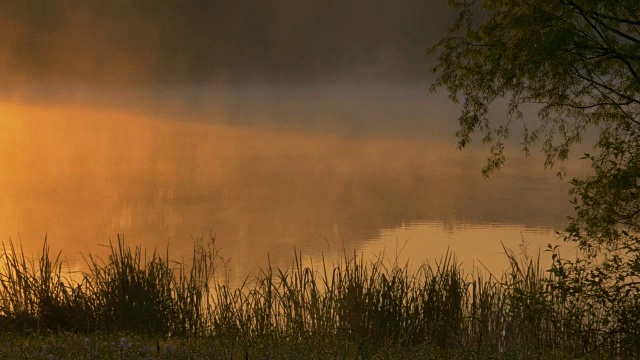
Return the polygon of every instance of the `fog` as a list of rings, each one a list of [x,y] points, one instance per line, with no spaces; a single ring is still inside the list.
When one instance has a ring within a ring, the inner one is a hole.
[[[183,1],[175,0],[135,1],[72,1],[7,0],[0,3],[0,30],[3,46],[0,54],[2,77],[11,80],[2,86],[9,87],[22,84],[48,85],[52,83],[81,84],[100,87],[109,84],[158,86],[164,84],[187,83],[235,82],[242,80],[280,82],[354,78],[379,79],[422,79],[428,75],[424,50],[444,34],[452,18],[445,1],[417,1],[329,0],[320,2],[308,0]]]
[[[425,245],[411,254],[419,257],[431,251],[442,252],[443,246],[433,238],[473,231],[449,240],[477,255],[478,249],[500,248],[501,235],[523,231],[548,233],[563,226],[568,211],[567,186],[543,169],[539,153],[526,160],[518,151],[518,137],[508,144],[508,167],[488,181],[480,173],[488,152],[480,146],[463,152],[456,151],[455,129],[459,108],[450,103],[445,93],[430,94],[430,65],[424,51],[445,33],[453,15],[442,1],[326,0],[176,1],[63,1],[9,0],[0,2],[0,148],[0,178],[0,237],[24,240],[25,248],[38,250],[45,235],[71,255],[96,251],[96,247],[122,233],[133,243],[153,247],[172,243],[175,255],[188,257],[192,238],[214,232],[225,253],[235,257],[239,267],[255,266],[269,254],[274,262],[288,258],[294,247],[314,253],[330,248],[376,246],[396,236],[419,236],[415,243]]]
[[[319,2],[307,0],[189,1],[170,0],[148,1],[72,1],[7,0],[0,3],[0,78],[0,99],[27,104],[68,105],[125,110],[186,120],[217,122],[211,114],[223,112],[240,125],[255,125],[348,135],[368,135],[371,131],[423,136],[436,124],[425,127],[425,114],[418,114],[416,105],[428,98],[429,61],[424,51],[444,34],[453,16],[445,1],[343,1],[334,0]],[[451,112],[443,95],[429,101],[431,112]],[[383,103],[390,97],[397,103],[387,109]],[[271,116],[287,112],[293,116]],[[363,111],[378,116],[361,116]]]
[[[236,266],[263,264],[268,253],[275,265],[289,259],[294,247],[313,253],[323,250],[355,247],[374,240],[386,231],[418,221],[442,222],[442,231],[412,240],[426,249],[412,254],[423,258],[444,232],[455,233],[469,224],[487,228],[500,223],[522,231],[560,228],[569,209],[565,185],[540,167],[541,157],[511,162],[509,168],[489,180],[480,177],[485,152],[458,152],[447,138],[424,140],[417,137],[373,135],[358,137],[251,126],[223,125],[235,121],[218,119],[218,124],[145,116],[119,111],[56,106],[4,104],[0,108],[4,116],[0,122],[0,165],[5,173],[0,182],[0,208],[2,236],[27,242],[25,248],[37,251],[46,233],[56,249],[62,246],[71,259],[79,260],[76,254],[100,251],[99,245],[122,233],[134,244],[162,248],[170,243],[174,256],[188,256],[191,238],[215,233],[223,253],[234,257]],[[462,249],[486,240],[485,249],[514,238],[479,239],[475,234]],[[225,118],[230,115],[211,113],[212,117]]]

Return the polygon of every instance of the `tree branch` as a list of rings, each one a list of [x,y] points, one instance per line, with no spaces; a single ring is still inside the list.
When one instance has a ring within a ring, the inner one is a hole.
[[[624,18],[617,17],[604,14],[596,11],[592,11],[592,14],[598,17],[623,23],[627,24],[632,25],[640,26],[640,21],[631,20]]]
[[[601,81],[596,81],[595,79],[587,77],[582,74],[576,68],[575,74],[583,80],[595,85],[596,86],[604,89],[616,95],[621,98],[625,99],[634,103],[640,104],[640,100],[634,98],[618,91],[605,84],[602,79],[598,79]],[[588,72],[588,69],[583,61],[583,65]],[[593,75],[592,73],[588,75]],[[604,95],[606,94],[600,93]]]

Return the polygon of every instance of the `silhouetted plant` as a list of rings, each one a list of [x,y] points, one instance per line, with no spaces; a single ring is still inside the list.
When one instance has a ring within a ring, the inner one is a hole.
[[[236,288],[217,276],[216,271],[220,259],[213,240],[196,242],[191,264],[174,262],[153,252],[148,258],[140,247],[131,248],[119,237],[117,246],[111,243],[109,256],[104,261],[89,255],[86,269],[78,276],[64,277],[59,254],[52,262],[46,241],[39,261],[30,261],[10,243],[4,250],[0,275],[0,321],[1,329],[23,332],[69,331],[114,334],[125,332],[147,336],[196,337],[219,339],[233,348],[232,353],[245,354],[258,340],[290,346],[304,346],[310,341],[328,348],[352,349],[359,356],[367,356],[397,348],[416,349],[448,358],[498,358],[541,357],[550,354],[611,356],[637,354],[637,302],[622,292],[600,293],[593,291],[606,289],[600,282],[609,272],[595,273],[593,262],[582,259],[570,262],[553,253],[554,265],[549,272],[542,272],[538,258],[520,257],[505,249],[511,267],[499,278],[465,273],[451,253],[433,264],[423,264],[412,272],[408,266],[386,261],[383,256],[365,261],[362,256],[344,254],[339,262],[303,265],[301,254],[296,253],[292,269],[264,269],[253,279],[248,278]]]

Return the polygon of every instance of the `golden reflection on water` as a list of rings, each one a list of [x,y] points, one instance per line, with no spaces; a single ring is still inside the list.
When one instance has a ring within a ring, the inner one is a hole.
[[[414,266],[426,263],[434,264],[442,259],[443,255],[448,253],[454,255],[461,266],[468,272],[489,272],[499,278],[502,272],[510,266],[506,251],[510,252],[520,261],[539,260],[544,270],[551,264],[550,254],[545,252],[548,244],[555,245],[562,245],[562,241],[552,229],[544,228],[528,228],[518,224],[457,224],[452,230],[452,224],[438,221],[423,221],[406,224],[394,229],[382,230],[376,241],[369,242],[363,248],[364,253],[375,254],[383,251],[392,259],[396,259],[403,264],[408,262]],[[568,244],[562,249],[571,249]]]
[[[266,264],[268,253],[274,265],[289,265],[295,248],[314,254],[355,247],[374,253],[409,238],[407,252],[416,260],[439,258],[449,246],[468,264],[482,250],[499,248],[500,239],[509,244],[520,241],[520,232],[545,235],[525,235],[535,245],[554,237],[549,228],[560,228],[568,209],[566,189],[552,174],[530,170],[541,166],[538,160],[516,162],[489,181],[481,178],[480,171],[485,153],[456,152],[453,137],[434,142],[378,137],[342,137],[326,134],[310,134],[148,117],[122,112],[75,107],[26,106],[15,104],[0,104],[0,237],[21,241],[27,251],[38,251],[46,233],[54,250],[62,249],[72,265],[82,261],[78,253],[105,253],[101,245],[123,233],[130,244],[162,249],[169,244],[171,255],[177,258],[190,256],[192,238],[214,233],[219,247],[237,269],[252,269]],[[432,225],[453,218],[479,226],[452,229]],[[488,263],[494,261],[492,256],[481,259]],[[493,223],[512,224],[501,228]]]

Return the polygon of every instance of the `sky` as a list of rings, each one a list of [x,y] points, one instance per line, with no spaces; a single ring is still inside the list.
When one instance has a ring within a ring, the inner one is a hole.
[[[34,87],[55,85],[94,86],[153,86],[239,82],[312,82],[350,79],[419,80],[429,76],[425,49],[444,34],[454,15],[448,8],[445,0],[226,0],[218,1],[196,0],[58,0],[3,0],[0,4],[0,32],[3,45],[0,49],[0,75],[4,80],[5,93],[24,85]]]

